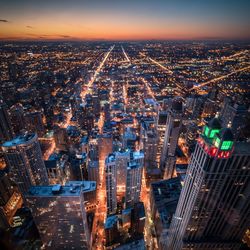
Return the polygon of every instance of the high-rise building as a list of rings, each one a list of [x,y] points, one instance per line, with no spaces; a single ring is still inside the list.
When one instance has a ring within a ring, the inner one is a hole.
[[[25,114],[25,120],[26,126],[28,131],[32,133],[37,133],[39,137],[43,137],[45,132],[45,130],[43,120],[42,112],[38,111],[33,111],[35,112],[30,112]]]
[[[81,185],[70,186],[53,185],[55,186],[32,186],[26,196],[26,200],[27,206],[31,209],[32,215],[39,232],[43,245],[44,249],[81,249],[88,250],[91,246],[90,235],[88,227],[84,202],[84,197]]]
[[[118,225],[118,216],[116,215],[110,215],[112,216],[108,216],[106,220],[104,225],[106,240],[106,244],[107,246],[111,245],[117,241],[119,236]]]
[[[167,180],[163,180],[151,183],[150,190],[150,205],[151,217],[154,225],[157,243],[157,246],[154,247],[161,250],[165,250],[166,240],[173,214],[174,214],[177,206],[181,191],[181,183],[180,178],[176,177],[177,178],[172,178]]]
[[[221,117],[222,125],[226,127],[230,122],[231,124],[231,128],[234,135],[238,136],[240,130],[244,125],[245,124],[244,121],[247,115],[248,111],[245,105],[244,104],[234,103],[229,99],[226,98],[225,102],[224,100],[224,106],[221,112],[220,119]]]
[[[141,121],[140,138],[141,149],[143,149],[145,157],[144,160],[145,165],[146,169],[147,172],[157,167],[156,157],[157,155],[158,133],[157,135],[156,121],[150,117],[149,119],[146,118]]]
[[[129,163],[128,164],[127,168],[126,185],[126,195],[125,197],[126,207],[133,207],[136,202],[137,204],[140,200],[141,186],[142,182],[142,178],[143,162],[144,154],[141,152],[131,152],[131,158]]]
[[[10,108],[10,117],[11,123],[13,130],[13,131],[16,136],[22,133],[25,129],[24,113],[23,106],[20,104],[16,104]]]
[[[95,181],[97,186],[99,185],[100,178],[99,177],[99,161],[93,161],[89,160],[87,166],[88,176],[88,180],[91,181]]]
[[[105,166],[106,180],[106,184],[107,210],[108,214],[112,214],[116,213],[117,207],[117,167],[116,163],[115,156],[114,154],[109,154],[105,161]]]
[[[240,248],[243,236],[249,226],[250,222],[249,210],[250,202],[250,144],[245,142],[234,142],[233,134],[229,128],[222,129],[218,119],[214,118],[205,126],[202,134],[199,139],[189,165],[184,184],[177,207],[176,211],[171,223],[170,230],[167,240],[167,246],[165,249],[177,250],[184,249],[221,249],[234,250]]]
[[[179,98],[175,98],[177,99],[173,99],[172,104],[168,111],[166,127],[164,139],[163,149],[162,150],[160,162],[160,167],[163,172],[167,172],[167,174],[165,173],[164,175],[167,179],[172,177],[173,175],[175,162],[175,158],[176,149],[182,124],[182,117],[183,113],[182,100]]]
[[[98,140],[96,139],[90,139],[89,142],[89,159],[92,161],[98,161],[99,159],[99,153]]]
[[[11,123],[7,108],[7,105],[1,101],[0,102],[0,142],[5,142],[3,141],[11,140],[13,136],[13,132],[12,130]]]
[[[32,185],[46,185],[49,183],[47,174],[44,162],[42,156],[40,145],[36,134],[26,134],[19,136],[10,141],[7,141],[2,145],[2,149],[6,163],[10,170],[10,175],[13,181],[17,184],[20,191],[24,194],[27,192]]]
[[[160,111],[158,114],[157,132],[158,134],[157,150],[156,159],[158,167],[160,165],[160,161],[161,153],[163,148],[165,132],[167,119],[167,112],[165,111]]]
[[[122,195],[124,195],[126,190],[126,186],[127,170],[128,164],[130,160],[130,151],[128,150],[124,151],[121,151],[115,152],[115,158],[117,169],[117,192]]]
[[[144,204],[143,202],[139,202],[135,204],[132,210],[131,219],[131,232],[135,235],[141,235],[143,234],[145,225],[146,217],[145,209]]]

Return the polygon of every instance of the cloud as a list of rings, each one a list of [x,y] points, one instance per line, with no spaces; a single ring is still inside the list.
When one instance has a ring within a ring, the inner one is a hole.
[[[6,23],[10,22],[8,20],[4,19],[0,19],[0,22]]]
[[[72,36],[66,35],[59,35],[59,37],[66,38],[70,38]]]
[[[28,25],[25,27],[28,28],[33,29],[33,27]]]

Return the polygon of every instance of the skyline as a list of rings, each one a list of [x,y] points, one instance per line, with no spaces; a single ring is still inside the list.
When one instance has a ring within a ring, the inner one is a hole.
[[[113,40],[168,40],[223,39],[250,39],[250,31],[249,27],[250,19],[248,12],[250,6],[250,2],[245,0],[235,1],[224,1],[226,0],[204,2],[194,0],[190,1],[150,1],[144,1],[140,0],[134,1],[101,1],[95,0],[90,2],[77,0],[71,1],[50,1],[36,2],[28,0],[20,1],[12,1],[8,2],[4,0],[0,4],[0,40]]]

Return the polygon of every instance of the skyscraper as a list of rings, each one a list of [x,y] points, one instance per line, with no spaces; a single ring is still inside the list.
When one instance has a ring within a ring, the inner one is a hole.
[[[222,121],[222,125],[226,127],[229,122],[231,123],[231,128],[234,134],[234,135],[238,136],[240,129],[240,128],[244,126],[244,121],[246,117],[248,112],[246,107],[244,104],[234,103],[229,99],[225,98],[227,99],[224,102],[224,106],[221,112],[221,113],[220,117]]]
[[[30,112],[25,114],[25,120],[26,126],[28,131],[32,133],[37,133],[39,137],[43,137],[45,130],[43,120],[42,112],[38,111],[33,111],[35,112]]]
[[[54,186],[32,186],[26,196],[27,205],[31,210],[34,220],[39,232],[43,245],[45,249],[83,249],[85,250],[90,249],[91,244],[84,203],[84,197],[81,185],[67,186],[56,185]]]
[[[5,160],[10,170],[10,175],[14,182],[18,185],[19,189],[23,194],[27,192],[32,185],[47,185],[49,181],[44,163],[40,146],[38,139],[36,134],[25,134],[14,138],[13,140],[5,142],[2,146],[2,148]]]
[[[170,230],[167,241],[167,249],[175,250],[186,249],[228,249],[232,250],[239,249],[243,235],[250,223],[249,209],[250,203],[250,144],[244,142],[234,143],[233,134],[229,128],[222,129],[218,119],[214,118],[208,123],[199,139],[191,159],[184,184],[174,217],[171,223]]]
[[[142,174],[143,164],[138,163],[138,162],[133,161],[128,163],[127,171],[126,186],[126,195],[125,199],[126,203],[126,207],[133,207],[135,203],[139,202],[140,200],[141,186],[142,178]]]
[[[162,150],[160,162],[160,166],[163,172],[166,179],[170,178],[173,176],[175,161],[175,154],[182,122],[183,109],[182,105],[182,101],[180,98],[177,98],[173,99],[172,104],[168,111],[167,118],[166,128],[165,132],[163,148]]]
[[[124,195],[126,190],[126,186],[127,170],[128,163],[130,160],[130,151],[128,150],[126,151],[121,151],[115,152],[115,157],[117,169],[117,192],[120,194]]]
[[[105,161],[105,165],[106,181],[106,185],[107,205],[107,210],[108,214],[111,214],[116,213],[117,205],[117,167],[114,154],[109,154]]]
[[[9,116],[7,108],[7,105],[1,101],[0,102],[0,142],[3,142],[7,140],[11,140],[13,136],[13,133]]]

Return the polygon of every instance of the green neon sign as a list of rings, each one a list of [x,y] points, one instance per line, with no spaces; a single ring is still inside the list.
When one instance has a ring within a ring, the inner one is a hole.
[[[220,130],[218,129],[211,129],[207,126],[205,126],[204,129],[204,135],[209,138],[214,138],[217,133],[219,133]]]
[[[223,142],[220,149],[223,150],[230,150],[232,148],[233,144],[233,142],[231,141],[223,141]]]
[[[215,140],[214,144],[218,149],[220,144],[220,139],[217,137]]]
[[[214,137],[217,132],[218,134],[220,130],[218,129],[214,129],[212,130],[211,130],[209,138],[214,138]]]

